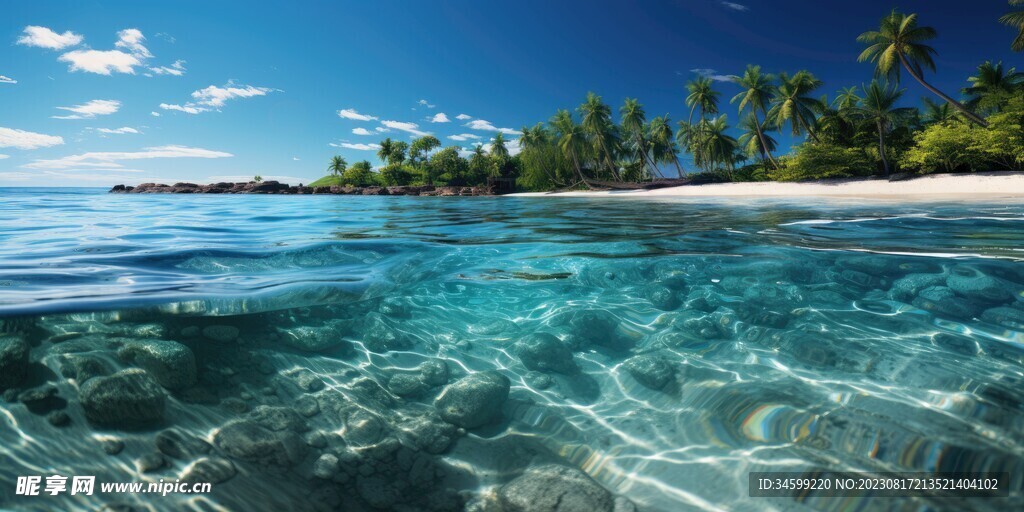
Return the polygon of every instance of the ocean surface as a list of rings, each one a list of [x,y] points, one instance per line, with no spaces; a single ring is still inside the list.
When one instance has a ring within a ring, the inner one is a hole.
[[[1010,510],[1024,505],[1024,202],[891,202],[868,200],[441,198],[310,196],[118,195],[95,189],[0,189],[0,350],[0,389],[0,509],[87,510],[128,505],[140,510],[500,510],[526,493],[539,504],[566,489],[591,489],[578,500],[594,512],[709,510]],[[967,500],[932,498],[748,498],[748,472],[814,469],[860,471],[1009,471],[1011,497]],[[212,493],[16,496],[19,475],[94,475],[98,482],[213,481]],[[550,463],[573,469],[552,474]]]

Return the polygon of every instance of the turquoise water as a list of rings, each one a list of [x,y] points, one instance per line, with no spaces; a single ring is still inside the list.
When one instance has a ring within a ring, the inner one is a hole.
[[[113,195],[90,189],[0,189],[0,333],[30,345],[29,372],[5,391],[0,419],[0,508],[93,510],[105,504],[146,504],[156,510],[492,510],[503,485],[540,464],[557,463],[581,469],[606,490],[644,510],[1006,510],[1024,503],[1024,202],[921,202],[691,199],[417,198],[298,196]],[[747,472],[810,468],[868,471],[1008,471],[1013,476],[1011,498],[964,501],[915,498],[797,500],[747,497]],[[97,481],[151,481],[181,478],[201,459],[221,470],[209,495],[119,495],[15,497],[13,483],[18,475],[97,475]],[[162,413],[129,430],[88,417],[81,402],[87,384],[134,365],[157,377],[166,397]],[[508,377],[511,391],[487,423],[459,429],[439,417],[435,399],[463,377],[490,370]],[[170,428],[202,448],[175,451],[157,441]],[[241,424],[260,430],[255,453],[231,438]],[[192,374],[153,355],[172,349],[195,360]],[[49,398],[17,397],[34,388]]]

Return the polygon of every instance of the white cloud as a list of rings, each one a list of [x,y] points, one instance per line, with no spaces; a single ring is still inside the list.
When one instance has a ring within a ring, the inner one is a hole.
[[[58,50],[81,43],[84,38],[82,36],[69,31],[59,34],[48,28],[39,26],[27,26],[23,31],[25,35],[17,40],[17,44],[45,48],[54,50]]]
[[[187,102],[183,105],[162,103],[158,106],[163,109],[179,111],[190,114],[197,114],[214,110],[218,110],[230,99],[263,96],[275,90],[266,87],[238,86],[230,82],[223,87],[212,85],[196,91],[191,94],[195,101]]]
[[[329,143],[330,146],[348,149],[367,151],[373,150],[374,151],[380,149],[380,145],[373,143],[375,144],[353,143],[343,142],[338,144],[333,143]]]
[[[170,104],[162,103],[158,106],[162,109],[167,110],[172,110],[179,111],[190,114],[197,114],[208,111],[210,109],[191,106],[185,106],[174,104]]]
[[[295,161],[299,161],[301,160],[297,157],[293,157],[292,160]]]
[[[715,81],[724,82],[734,82],[737,77],[734,75],[729,75],[719,74],[716,69],[704,68],[699,68],[695,69],[691,69],[690,71],[701,76],[709,78]]]
[[[58,109],[69,111],[75,114],[64,116],[50,116],[55,119],[90,119],[100,115],[109,115],[118,111],[120,107],[120,102],[115,100],[92,100],[87,103],[70,107],[55,107]]]
[[[378,120],[378,117],[367,115],[362,114],[358,113],[355,109],[345,109],[337,111],[337,114],[339,117],[353,120],[363,121],[367,121]]]
[[[749,8],[745,5],[736,3],[722,0],[724,1],[720,1],[720,4],[731,10],[741,12],[746,12]]]
[[[390,129],[382,126],[379,126],[375,128],[375,131],[379,133],[386,133],[391,131]]]
[[[137,134],[141,133],[136,129],[131,127],[123,127],[114,129],[102,128],[98,128],[96,131],[107,134]]]
[[[468,122],[465,126],[475,130],[498,132],[505,134],[512,135],[519,134],[519,131],[509,128],[498,128],[488,121],[479,119]]]
[[[445,113],[437,113],[431,120],[432,123],[446,123],[450,122],[450,120],[446,115]]]
[[[19,149],[27,150],[64,144],[63,138],[59,136],[53,136],[15,129],[0,127],[0,147],[13,147]]]
[[[18,82],[17,81],[11,78],[1,75],[0,76],[0,83],[16,84]]]
[[[79,168],[98,168],[110,170],[124,170],[119,161],[164,158],[203,158],[207,159],[233,157],[230,153],[190,147],[169,145],[165,146],[143,148],[143,150],[134,152],[89,152],[77,155],[72,155],[57,159],[40,159],[21,167],[37,169],[65,170]]]
[[[151,111],[150,114],[151,116],[156,117],[160,117],[161,115],[161,114],[155,111]]]
[[[9,155],[1,154],[0,155],[0,159],[5,159],[9,158]]]
[[[429,104],[428,100],[422,99],[420,100],[419,100],[417,104],[423,106],[427,107],[429,109],[433,109],[437,105]]]
[[[356,128],[355,127],[352,131],[353,134],[366,136],[367,135],[373,135],[374,132],[370,132],[370,131],[364,128],[360,127]]]
[[[148,69],[157,75],[163,75],[182,76],[186,70],[184,66],[186,61],[182,60],[177,60],[170,66],[149,67]]]
[[[418,136],[430,135],[430,133],[419,130],[419,126],[414,123],[394,121],[385,120],[381,122],[382,125],[389,128],[406,132]]]
[[[117,50],[100,51],[96,50],[74,50],[60,56],[58,60],[70,63],[69,71],[82,71],[105,75],[110,75],[114,72],[129,74],[135,74],[134,67],[143,64],[137,56]]]
[[[132,28],[123,30],[118,33],[118,40],[115,44],[116,47],[128,50],[131,54],[139,56],[141,58],[149,58],[153,56],[146,47],[142,44],[145,40],[143,34],[137,29]]]
[[[477,140],[482,138],[476,135],[465,133],[466,134],[461,134],[448,136],[448,139],[458,141]]]
[[[456,116],[457,121],[458,120],[467,120],[472,119],[472,117],[463,113]]]

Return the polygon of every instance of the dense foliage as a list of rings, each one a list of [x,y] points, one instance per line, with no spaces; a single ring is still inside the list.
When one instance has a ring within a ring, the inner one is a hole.
[[[711,78],[701,76],[686,84],[686,119],[674,123],[668,114],[649,118],[641,102],[627,97],[617,112],[598,95],[590,92],[575,110],[559,110],[546,122],[523,128],[516,139],[499,132],[487,143],[465,148],[454,146],[443,148],[437,138],[429,134],[407,141],[381,140],[377,155],[384,165],[374,172],[367,161],[348,167],[343,157],[333,157],[328,169],[343,185],[482,185],[493,179],[514,179],[519,189],[542,190],[600,186],[605,182],[635,182],[655,179],[689,177],[696,183],[732,181],[799,180],[887,175],[897,172],[967,172],[987,170],[1022,170],[1024,164],[1024,75],[998,62],[983,62],[961,91],[961,102],[930,85],[924,73],[936,71],[936,51],[925,43],[938,36],[934,28],[919,25],[918,15],[893,11],[882,19],[877,30],[865,32],[857,39],[866,46],[858,59],[874,65],[875,79],[863,85],[841,89],[831,101],[819,92],[825,84],[808,70],[770,74],[752,65],[732,81],[741,91],[730,99],[738,115],[738,137],[723,111],[722,95]],[[920,109],[908,107],[901,81],[905,73],[929,93]],[[1000,21],[1022,30],[1012,45],[1016,51],[1024,49],[1024,10],[1006,14]],[[804,138],[788,155],[777,155],[776,132]],[[696,172],[688,175],[679,155],[688,154]],[[1009,0],[1010,5],[1024,5],[1024,0]]]

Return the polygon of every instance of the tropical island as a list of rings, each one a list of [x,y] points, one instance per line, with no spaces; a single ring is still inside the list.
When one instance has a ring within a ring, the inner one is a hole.
[[[939,35],[935,28],[919,24],[918,15],[893,11],[882,19],[878,28],[857,37],[864,47],[857,60],[875,67],[872,81],[843,87],[831,96],[822,93],[825,84],[809,70],[772,74],[753,64],[729,79],[742,90],[727,101],[739,120],[740,136],[733,136],[724,98],[711,78],[700,76],[687,83],[686,118],[675,123],[669,114],[649,118],[639,99],[626,98],[614,119],[613,107],[591,92],[575,110],[559,109],[547,122],[523,127],[515,140],[498,131],[488,144],[477,143],[471,151],[459,146],[444,147],[434,135],[419,136],[408,142],[387,138],[380,142],[377,155],[384,165],[375,168],[367,159],[350,164],[341,156],[333,156],[327,168],[329,174],[309,184],[293,186],[256,179],[249,183],[116,186],[112,192],[171,192],[402,195],[489,195],[506,192],[642,189],[721,183],[791,182],[844,179],[906,179],[924,175],[1024,170],[1024,74],[1000,62],[983,61],[961,91],[959,101],[928,83],[926,72],[937,72],[936,51],[926,43]],[[1024,10],[1003,15],[999,22],[1021,29],[1011,44],[1014,51],[1024,51]],[[903,85],[908,79],[934,97],[923,97],[921,107],[901,106],[909,91]],[[785,132],[804,139],[787,154],[778,154],[778,144],[771,134]],[[685,169],[679,158],[682,152],[691,156],[696,168]],[[1010,5],[1024,5],[1024,0],[1009,0]]]

